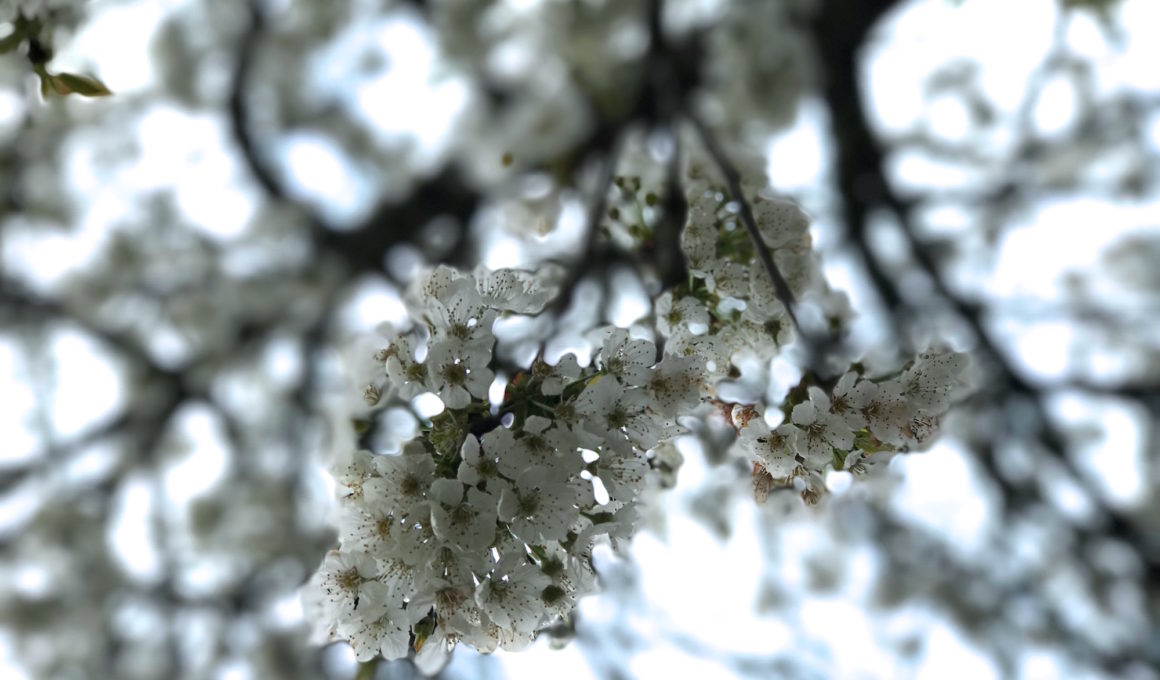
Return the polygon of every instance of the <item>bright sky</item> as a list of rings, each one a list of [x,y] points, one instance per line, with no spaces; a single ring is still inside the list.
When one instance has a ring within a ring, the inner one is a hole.
[[[692,495],[711,474],[698,455],[687,455],[678,489],[663,500],[670,527],[667,541],[646,533],[634,543],[633,556],[643,581],[649,612],[632,621],[643,635],[680,630],[712,648],[761,655],[793,642],[790,625],[825,639],[841,629],[844,640],[824,666],[836,677],[998,678],[998,670],[934,612],[906,612],[911,626],[927,629],[929,644],[915,667],[900,668],[894,654],[883,652],[881,621],[866,613],[857,584],[839,592],[805,598],[790,609],[791,621],[763,616],[753,608],[764,577],[759,509],[744,501],[730,505],[733,534],[727,541],[711,535],[686,512]],[[1031,77],[1050,47],[1057,14],[1053,0],[917,0],[884,29],[884,46],[867,65],[875,121],[882,133],[899,136],[926,124],[940,139],[963,141],[967,115],[958,102],[925,98],[923,84],[935,67],[960,57],[978,62],[978,83],[1003,116],[1015,115]],[[193,222],[220,240],[238,236],[254,210],[254,194],[245,186],[222,117],[158,104],[133,119],[144,153],[135,165],[112,177],[102,175],[84,143],[71,144],[67,167],[73,191],[96,207],[76,238],[54,237],[16,245],[21,260],[46,284],[84,260],[110,222],[129,209],[137,191],[178,184],[178,202]],[[317,85],[341,82],[341,104],[378,134],[413,133],[423,161],[437,155],[443,130],[465,103],[465,90],[456,80],[434,79],[430,41],[417,23],[404,17],[360,25],[343,38],[343,48],[322,53],[308,77]],[[985,289],[992,295],[1054,296],[1062,270],[1090,267],[1101,249],[1160,213],[1156,203],[1118,204],[1080,193],[1035,203],[1010,233]],[[148,46],[162,14],[187,2],[107,2],[59,59],[66,64],[90,65],[120,97],[148,92],[155,79]],[[898,462],[904,483],[896,501],[924,525],[970,543],[990,521],[968,457],[952,444]],[[1126,0],[1118,11],[1127,49],[1105,46],[1096,21],[1085,15],[1073,16],[1065,33],[1068,46],[1097,60],[1098,91],[1160,90],[1159,2]],[[375,201],[373,178],[344,159],[336,144],[319,133],[302,132],[283,139],[278,150],[295,191],[338,221],[355,220]],[[119,373],[80,335],[64,331],[46,349],[62,363],[49,417],[63,433],[79,432],[122,399]],[[798,194],[809,208],[820,200],[814,189],[830,170],[824,110],[817,101],[803,103],[795,126],[771,141],[770,177],[778,190]],[[1125,503],[1143,492],[1135,474],[1141,448],[1139,415],[1111,406],[1097,410],[1066,398],[1058,407],[1071,418],[1104,423],[1111,436],[1092,445],[1092,469],[1121,471],[1120,476],[1104,473],[1103,485]],[[6,432],[0,465],[9,465],[31,455],[35,445],[26,425],[33,413],[32,380],[7,339],[0,339],[0,432]],[[197,445],[185,460],[176,462],[167,483],[172,496],[186,499],[212,486],[224,467],[220,433],[203,413],[184,416],[181,429]],[[109,536],[130,573],[148,575],[156,566],[143,517],[150,496],[144,483],[127,487],[118,501],[116,528]],[[528,652],[496,655],[512,678],[538,675],[547,667],[558,680],[597,677],[574,645],[558,652],[541,643]],[[630,669],[637,678],[731,677],[729,671],[679,649],[662,645],[633,657]],[[1059,134],[1075,122],[1076,94],[1065,80],[1050,85],[1034,109],[1033,124],[1047,135]],[[1015,348],[1028,366],[1049,375],[1061,371],[1060,327],[1022,336]],[[899,180],[925,186],[957,183],[962,173],[921,156],[907,156],[893,166]],[[807,550],[816,538],[805,515],[787,521],[780,538],[788,552]],[[380,51],[390,67],[376,75],[355,75],[349,47],[361,53]],[[381,320],[384,300],[399,310],[389,291],[376,290],[357,310],[369,325]],[[583,618],[598,622],[617,615],[609,597],[595,596],[582,603]],[[1049,654],[1029,649],[1026,678],[1059,675]],[[492,266],[515,263],[511,242],[496,240],[481,256]],[[583,213],[565,212],[562,248],[577,235]],[[626,324],[643,313],[642,300],[630,299],[616,311]],[[986,139],[980,150],[1001,159],[1010,140]],[[851,275],[841,267],[830,267],[836,285],[850,285]],[[29,498],[24,507],[0,513],[0,517],[17,518],[36,504]],[[5,641],[0,635],[0,675],[17,672],[4,664]],[[690,593],[690,574],[705,574],[696,593]],[[1160,148],[1160,119],[1151,142]],[[780,574],[788,585],[803,575]],[[302,615],[289,604],[286,616]],[[410,106],[391,106],[404,97]]]

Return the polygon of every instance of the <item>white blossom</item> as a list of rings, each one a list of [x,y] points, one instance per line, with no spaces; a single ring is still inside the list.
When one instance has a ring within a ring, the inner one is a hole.
[[[924,414],[941,414],[950,406],[950,399],[960,386],[959,378],[967,365],[967,356],[960,353],[942,353],[928,352],[919,355],[912,366],[904,372],[899,379],[902,390],[912,408]]]
[[[692,409],[700,403],[701,391],[704,381],[704,362],[697,356],[675,356],[667,353],[663,359],[653,370],[646,387],[660,412],[674,416]]]
[[[596,462],[595,473],[601,480],[612,501],[626,502],[636,498],[640,492],[650,467],[647,459],[641,450],[623,443],[610,442],[610,445],[604,448]]]
[[[465,408],[473,398],[485,399],[495,374],[486,366],[490,361],[490,348],[483,345],[462,345],[458,343],[439,341],[430,346],[426,362],[431,390],[451,409]]]
[[[909,411],[900,386],[896,381],[889,381],[878,384],[868,381],[862,381],[853,388],[852,393],[863,405],[860,410],[870,432],[878,439],[889,444],[900,445],[905,441],[904,429],[909,421]]]
[[[796,451],[815,466],[820,467],[832,459],[834,449],[847,450],[854,444],[854,435],[843,419],[830,412],[830,399],[820,388],[812,387],[809,390],[809,401],[795,405],[791,415],[791,423],[799,429],[796,438]]]
[[[400,335],[394,339],[386,355],[385,367],[388,378],[401,399],[409,399],[419,394],[430,391],[428,371],[425,365],[416,359],[417,343],[410,336]]]
[[[533,375],[540,380],[541,392],[546,396],[556,396],[562,394],[566,386],[576,381],[582,372],[577,359],[574,354],[565,354],[554,366],[538,359],[533,365]]]
[[[631,339],[626,329],[614,328],[607,331],[598,360],[601,366],[610,374],[633,386],[641,386],[650,379],[650,369],[656,362],[656,347],[651,341],[639,339]]]
[[[737,446],[749,459],[760,463],[776,479],[789,478],[798,465],[795,455],[798,445],[797,439],[800,431],[792,425],[782,425],[773,431],[762,416],[758,415],[749,420],[748,424],[740,430]]]
[[[808,232],[809,219],[799,206],[788,200],[758,196],[752,203],[753,214],[764,243],[771,248],[777,249],[798,241]]]
[[[427,493],[435,477],[435,464],[431,457],[421,450],[417,452],[412,449],[400,455],[375,457],[375,466],[380,475],[364,485],[364,496],[367,507],[385,507],[402,519],[423,519],[428,514]]]
[[[488,482],[499,478],[500,470],[498,464],[498,458],[495,453],[483,450],[478,440],[473,436],[468,435],[459,451],[462,458],[457,474],[459,481],[469,485],[475,485],[481,482]]]
[[[432,484],[430,493],[433,500],[431,507],[432,526],[436,536],[464,550],[481,550],[490,546],[495,539],[497,498],[492,494],[469,486],[464,494],[464,484],[457,480],[439,479]]]
[[[866,423],[861,411],[868,395],[864,393],[855,393],[854,388],[859,376],[855,371],[849,371],[840,378],[831,393],[831,402],[830,409],[832,413],[842,419],[846,426],[853,430],[857,430],[865,427]]]
[[[678,332],[682,328],[692,331],[692,326],[707,329],[709,322],[709,311],[703,302],[692,296],[686,296],[674,301],[673,293],[667,291],[658,297],[654,304],[654,310],[658,332],[665,337],[669,337]]]
[[[504,489],[500,498],[498,508],[499,518],[507,524],[514,535],[528,543],[540,543],[544,541],[563,539],[577,518],[577,513],[574,504],[575,499],[567,493],[569,489],[560,475],[550,468],[538,466],[523,471],[516,479],[514,485]]]
[[[385,584],[371,581],[363,587],[352,617],[345,619],[338,627],[338,632],[349,641],[359,661],[367,661],[379,655],[388,660],[406,657],[409,648],[410,626],[403,605],[402,597]]]
[[[475,269],[476,287],[477,292],[484,303],[496,309],[521,314],[538,314],[557,293],[557,287],[545,283],[543,274],[509,269],[501,269],[492,271],[480,266]]]
[[[551,584],[551,579],[520,555],[509,555],[501,559],[490,574],[478,584],[475,594],[475,600],[481,611],[500,627],[523,633],[529,633],[535,630],[544,617],[545,609],[540,599],[543,589]]]

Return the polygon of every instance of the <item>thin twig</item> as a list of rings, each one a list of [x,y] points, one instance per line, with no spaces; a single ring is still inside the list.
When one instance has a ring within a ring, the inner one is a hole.
[[[712,132],[697,114],[687,109],[684,116],[694,127],[700,140],[724,177],[732,200],[738,203],[742,221],[754,245],[762,264],[773,284],[776,295],[784,306],[796,330],[804,337],[809,337],[809,333],[802,327],[795,310],[797,302],[788,284],[773,259],[772,254],[762,237],[749,203],[742,190],[740,174]]]
[[[771,250],[763,240],[749,201],[745,196],[741,184],[741,176],[714,134],[695,112],[687,107],[682,114],[693,126],[700,140],[724,177],[731,199],[738,204],[740,216],[762,264],[773,285],[775,294],[784,307],[807,352],[806,371],[816,384],[824,386],[833,382],[833,377],[826,375],[825,358],[836,350],[841,341],[839,337],[832,335],[823,335],[803,326],[796,312],[797,301],[784,277],[774,261]]]
[[[598,246],[600,227],[606,211],[608,193],[613,183],[617,161],[619,157],[620,140],[618,135],[613,141],[610,150],[600,160],[597,180],[594,192],[589,198],[584,239],[580,259],[568,267],[566,279],[560,283],[558,295],[548,310],[558,315],[563,314],[569,305],[576,288],[585,275],[603,265],[604,258]]]

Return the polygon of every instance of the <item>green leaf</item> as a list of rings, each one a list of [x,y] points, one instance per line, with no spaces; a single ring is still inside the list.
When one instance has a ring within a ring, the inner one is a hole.
[[[110,96],[112,92],[100,80],[93,76],[86,76],[67,73],[62,73],[50,76],[54,90],[60,95],[77,94],[88,97],[97,97]]]
[[[0,54],[4,54],[12,51],[18,47],[26,38],[25,34],[23,30],[14,30],[11,34],[0,40]]]

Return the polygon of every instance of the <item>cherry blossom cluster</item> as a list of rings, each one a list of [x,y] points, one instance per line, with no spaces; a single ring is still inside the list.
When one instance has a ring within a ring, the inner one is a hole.
[[[687,220],[680,239],[690,275],[687,281],[655,298],[654,311],[658,333],[668,338],[667,351],[704,358],[713,379],[726,377],[738,356],[748,356],[765,364],[796,338],[794,328],[783,302],[779,300],[769,274],[760,263],[757,249],[742,225],[737,203],[693,164],[686,179]],[[849,307],[844,295],[828,290],[811,246],[808,217],[795,203],[754,192],[748,199],[764,243],[795,297],[815,299],[835,325],[849,317]]]
[[[595,356],[566,354],[551,362],[541,353],[516,371],[497,399],[495,322],[505,316],[539,314],[557,292],[539,274],[510,270],[462,272],[443,265],[418,277],[407,296],[410,328],[391,330],[367,355],[361,396],[370,409],[412,404],[425,395],[437,396],[443,410],[423,421],[417,435],[388,456],[363,450],[342,457],[331,470],[342,487],[339,549],[331,551],[307,588],[307,601],[318,639],[349,641],[359,660],[445,654],[460,641],[484,652],[525,646],[597,586],[590,553],[598,541],[620,542],[634,535],[644,488],[672,483],[667,455],[681,429],[677,417],[706,415],[709,401],[725,411],[739,434],[732,449],[752,462],[759,497],[775,486],[795,486],[808,503],[820,499],[828,469],[864,473],[899,452],[922,446],[933,437],[939,420],[964,387],[965,355],[949,352],[924,352],[893,375],[873,376],[858,363],[826,390],[808,376],[786,396],[778,418],[762,404],[736,404],[722,399],[717,389],[748,366],[767,366],[795,337],[795,327],[760,258],[766,248],[795,299],[816,305],[831,325],[840,327],[851,314],[845,296],[828,288],[811,245],[808,216],[794,203],[761,195],[759,181],[742,184],[761,239],[756,244],[739,220],[739,205],[694,157],[684,173],[687,216],[680,242],[690,276],[655,299],[653,319],[664,348],[625,329],[608,327],[591,332]],[[618,174],[604,234],[626,248],[650,238],[658,177]]]
[[[665,351],[705,360],[710,385],[735,375],[740,357],[753,358],[763,367],[795,338],[795,328],[761,261],[756,247],[766,248],[796,299],[817,303],[830,326],[839,329],[851,314],[845,295],[828,288],[811,245],[808,216],[793,202],[765,196],[751,186],[745,191],[762,241],[757,247],[740,223],[739,206],[694,160],[686,171],[687,220],[680,239],[690,274],[688,281],[658,296],[653,307],[658,332],[669,339]],[[895,453],[921,446],[934,436],[940,416],[948,410],[952,398],[963,391],[967,356],[951,352],[927,352],[910,361],[905,370],[893,378],[867,379],[861,366],[844,374],[829,393],[805,381],[789,394],[781,408],[783,424],[771,430],[763,406],[736,405],[730,415],[740,434],[734,448],[755,464],[755,487],[760,498],[773,486],[796,486],[807,502],[816,502],[824,491],[824,474],[828,468],[861,473],[888,460]]]
[[[318,638],[348,640],[360,659],[444,652],[460,641],[481,651],[523,647],[543,628],[571,611],[578,599],[596,587],[590,556],[596,541],[627,539],[635,530],[639,497],[648,480],[655,448],[681,432],[676,417],[699,406],[705,386],[704,363],[697,357],[666,354],[658,360],[655,344],[616,327],[600,330],[595,358],[567,354],[552,364],[539,356],[507,385],[500,404],[488,400],[493,381],[494,322],[502,315],[539,313],[554,292],[533,275],[511,270],[463,272],[441,266],[419,280],[409,298],[415,329],[390,335],[376,351],[364,397],[373,407],[405,402],[424,393],[436,394],[444,406],[396,456],[359,451],[338,461],[332,471],[342,488],[339,548],[330,552],[308,586],[305,598]]]
[[[860,365],[843,375],[829,393],[804,381],[791,392],[781,409],[782,424],[772,427],[762,406],[735,407],[731,418],[740,432],[735,446],[755,463],[755,488],[761,496],[773,486],[798,486],[806,502],[817,502],[825,488],[824,475],[827,468],[862,474],[889,461],[895,454],[928,444],[937,431],[939,420],[966,386],[964,377],[968,357],[958,352],[923,352],[896,376],[877,379],[866,378]]]

